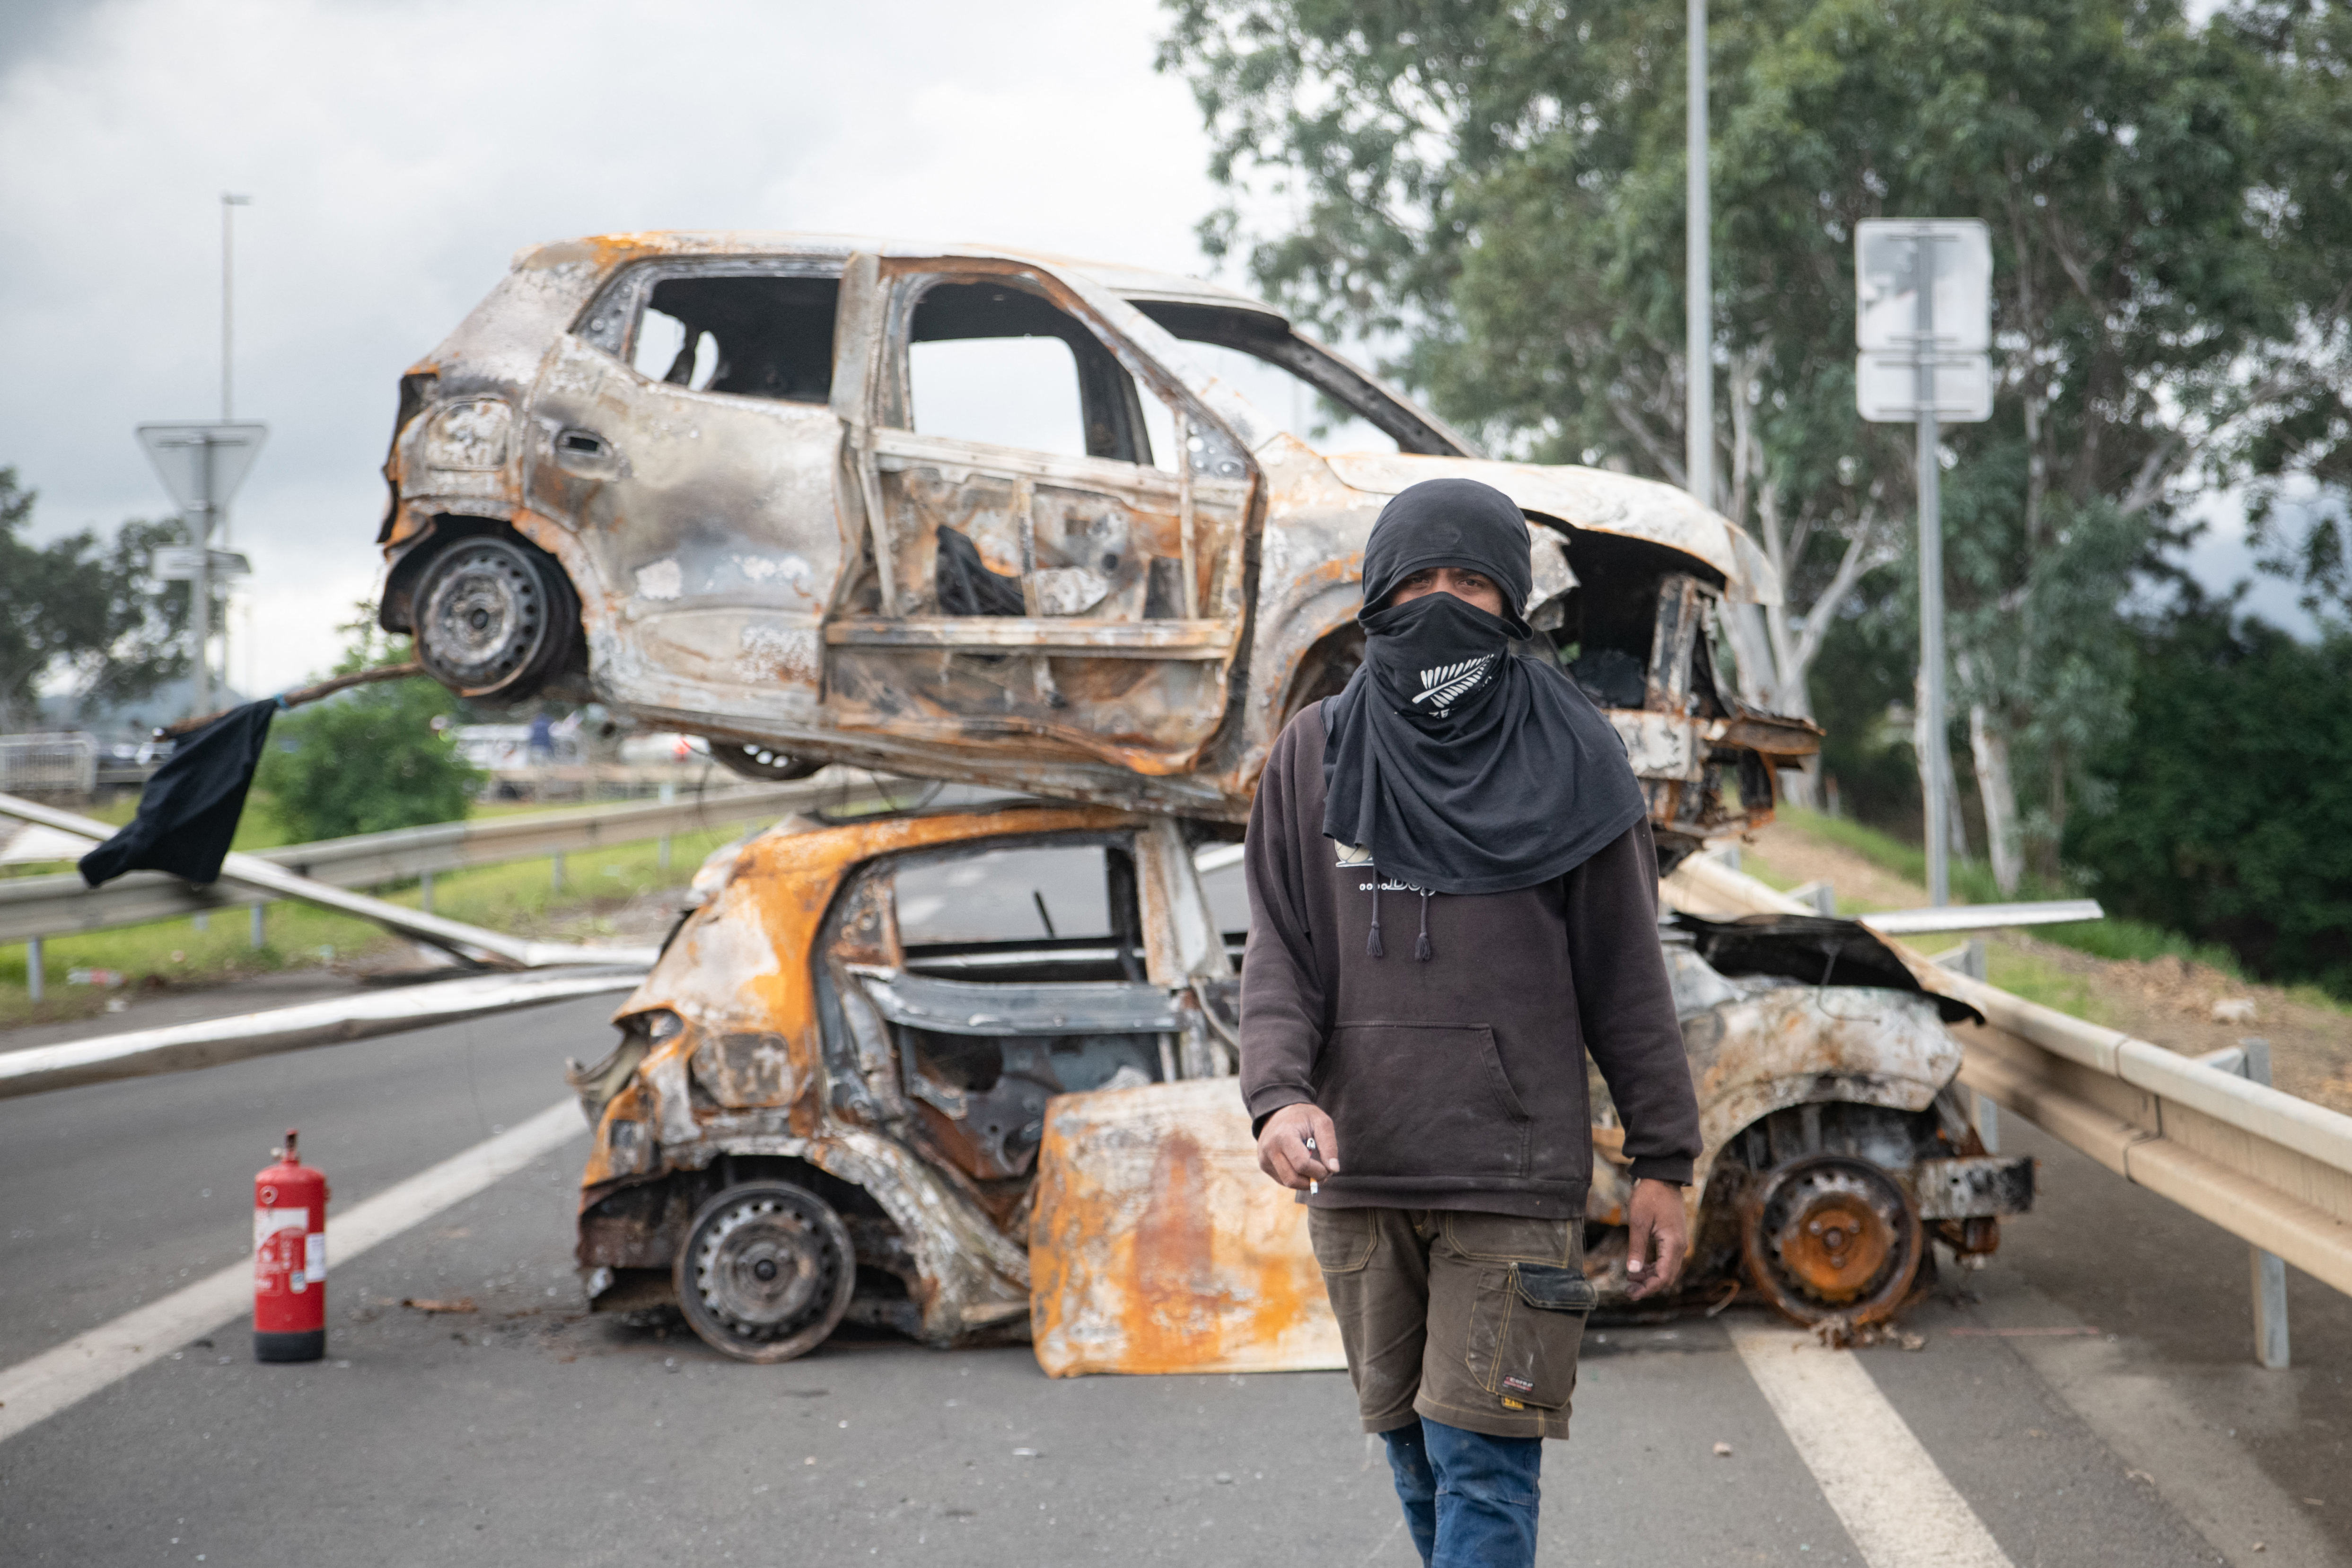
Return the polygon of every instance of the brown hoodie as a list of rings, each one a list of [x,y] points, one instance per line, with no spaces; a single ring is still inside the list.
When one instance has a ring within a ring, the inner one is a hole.
[[[1592,1164],[1585,1057],[1598,1064],[1622,1117],[1633,1176],[1688,1184],[1701,1144],[1696,1100],[1658,936],[1655,857],[1645,821],[1561,877],[1514,892],[1468,896],[1432,895],[1379,874],[1370,862],[1341,863],[1342,848],[1323,835],[1325,723],[1319,704],[1293,719],[1277,741],[1254,802],[1244,861],[1253,922],[1242,972],[1241,1085],[1255,1126],[1286,1104],[1312,1102],[1334,1119],[1340,1169],[1309,1202],[1321,1207],[1436,1207],[1558,1218],[1580,1214]],[[1415,956],[1424,933],[1430,957]]]

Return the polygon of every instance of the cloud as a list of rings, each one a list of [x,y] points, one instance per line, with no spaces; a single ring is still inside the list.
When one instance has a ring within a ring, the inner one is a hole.
[[[136,423],[218,413],[220,192],[254,195],[237,214],[236,413],[271,423],[271,441],[235,505],[234,537],[257,568],[249,596],[259,645],[236,653],[232,674],[281,686],[330,660],[351,601],[371,591],[396,379],[491,287],[518,247],[551,238],[637,228],[795,228],[1001,242],[1200,272],[1191,225],[1214,202],[1197,113],[1183,85],[1150,69],[1157,12],[1149,0],[1046,0],[1014,9],[933,2],[877,7],[711,2],[663,5],[503,0],[392,5],[309,0],[120,0],[92,8],[34,5],[0,35],[0,236],[11,279],[0,300],[0,456],[41,492],[44,532],[163,513],[167,504],[131,435]]]

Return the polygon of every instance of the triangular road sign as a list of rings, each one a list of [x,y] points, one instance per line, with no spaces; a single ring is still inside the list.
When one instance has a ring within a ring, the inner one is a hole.
[[[204,513],[224,507],[243,481],[267,435],[268,425],[258,423],[171,423],[141,424],[137,435],[174,502],[184,513]]]

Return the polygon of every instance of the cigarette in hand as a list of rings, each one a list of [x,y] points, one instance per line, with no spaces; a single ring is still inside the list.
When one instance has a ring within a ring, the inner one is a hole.
[[[1319,1148],[1314,1136],[1310,1134],[1304,1137],[1304,1146],[1307,1153],[1314,1155],[1319,1159]],[[1310,1177],[1309,1190],[1310,1194],[1319,1193],[1319,1179]]]

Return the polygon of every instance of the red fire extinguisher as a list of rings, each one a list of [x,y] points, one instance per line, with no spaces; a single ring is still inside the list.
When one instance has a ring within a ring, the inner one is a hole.
[[[297,1151],[297,1131],[289,1128],[277,1164],[257,1174],[255,1199],[255,1354],[259,1363],[290,1363],[321,1360],[325,1350],[326,1209],[330,1192],[322,1173],[300,1163]]]

